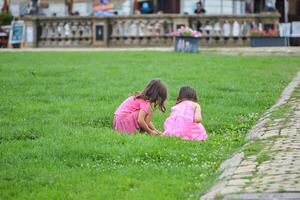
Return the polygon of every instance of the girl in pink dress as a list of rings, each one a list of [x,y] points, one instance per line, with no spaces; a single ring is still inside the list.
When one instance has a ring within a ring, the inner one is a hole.
[[[164,103],[167,97],[167,90],[164,84],[159,80],[151,80],[148,84],[142,93],[136,93],[125,100],[118,108],[114,114],[113,129],[117,131],[122,133],[135,134],[137,130],[144,131],[150,134],[154,135],[161,134],[153,125],[151,121],[153,111],[157,106],[161,112],[165,112],[166,109]]]
[[[171,113],[169,117],[165,120],[164,125],[164,135],[169,136],[174,136],[179,137],[186,140],[206,140],[208,137],[206,133],[205,129],[201,123],[202,119],[201,112],[201,108],[198,102],[196,91],[192,88],[188,86],[185,86],[180,89],[176,104],[176,105],[171,108]]]

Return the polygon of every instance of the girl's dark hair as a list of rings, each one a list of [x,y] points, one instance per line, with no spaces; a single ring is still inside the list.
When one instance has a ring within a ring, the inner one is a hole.
[[[153,80],[151,80],[143,91],[142,93],[136,93],[134,94],[135,98],[140,99],[149,100],[151,104],[152,103],[154,104],[154,108],[156,108],[158,106],[160,111],[165,112],[166,109],[164,103],[167,97],[167,89],[165,85],[163,84],[161,80],[157,79]]]
[[[177,104],[185,100],[193,101],[194,102],[198,103],[198,100],[197,95],[195,89],[191,88],[193,87],[188,86],[184,86],[180,88],[179,94],[177,98],[176,104]]]

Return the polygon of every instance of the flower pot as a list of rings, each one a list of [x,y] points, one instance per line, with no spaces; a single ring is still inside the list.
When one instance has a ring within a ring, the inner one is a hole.
[[[251,37],[250,41],[251,45],[251,47],[274,47],[283,46],[287,46],[287,42],[286,38],[282,37],[270,36],[262,36],[258,37],[259,36],[255,37]]]
[[[180,52],[197,53],[199,50],[199,38],[197,37],[190,37],[182,36],[179,36],[175,37],[175,44],[174,48],[176,52]]]

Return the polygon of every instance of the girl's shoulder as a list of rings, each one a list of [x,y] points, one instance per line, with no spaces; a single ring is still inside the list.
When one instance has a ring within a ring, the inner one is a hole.
[[[189,101],[191,100],[186,100],[182,102],[180,102],[186,105],[190,106],[194,108],[200,107],[200,106],[197,102]]]
[[[181,104],[185,104],[194,105],[199,104],[197,103],[189,100],[185,100],[179,103]]]
[[[132,97],[135,99],[133,100],[139,102],[144,103],[150,103],[149,100],[145,100],[147,99]]]

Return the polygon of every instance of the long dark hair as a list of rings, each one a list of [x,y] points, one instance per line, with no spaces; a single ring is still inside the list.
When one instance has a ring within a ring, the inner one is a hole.
[[[157,79],[153,80],[151,80],[145,88],[142,93],[135,93],[134,95],[136,99],[140,99],[149,100],[149,102],[154,104],[154,108],[156,108],[158,106],[160,111],[165,112],[166,110],[164,103],[167,97],[167,89],[165,85],[163,84],[161,80]]]
[[[184,86],[180,88],[179,94],[177,98],[176,104],[178,104],[183,101],[186,100],[192,101],[198,103],[198,100],[197,95],[195,89],[191,88],[193,87],[188,86]]]

